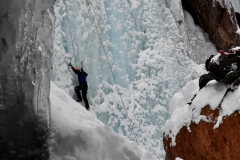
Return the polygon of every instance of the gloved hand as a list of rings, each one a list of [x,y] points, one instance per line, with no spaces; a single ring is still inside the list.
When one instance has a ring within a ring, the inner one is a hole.
[[[72,66],[71,61],[68,65],[68,66]]]

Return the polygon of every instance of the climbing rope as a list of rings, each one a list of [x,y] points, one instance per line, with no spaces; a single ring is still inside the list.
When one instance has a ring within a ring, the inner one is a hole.
[[[66,3],[66,2],[67,1],[63,0],[66,10],[68,22],[68,25],[70,33],[71,41],[74,53],[74,58],[75,56],[74,60],[75,58],[76,67],[78,67],[76,59],[76,54],[73,42],[72,33],[71,26],[70,25],[69,14],[68,9]]]
[[[71,41],[74,53],[74,57],[76,65],[77,68],[78,66],[76,59],[76,54],[75,49],[73,43],[72,33],[70,24],[69,15],[68,9],[66,3],[66,2],[67,1],[63,0],[66,10],[68,22],[69,32],[70,30]],[[91,99],[92,99],[90,87],[88,88],[90,95]],[[81,63],[81,68],[83,68],[82,61]],[[71,61],[72,57],[71,59],[70,57],[70,63]]]
[[[132,132],[135,138],[135,140],[137,143],[138,144],[139,144],[135,133],[130,119],[127,112],[126,108],[121,95],[120,92],[119,88],[114,75],[113,72],[112,67],[111,67],[109,59],[106,52],[105,47],[104,48],[103,42],[100,35],[95,19],[95,17],[93,15],[92,11],[90,7],[89,2],[90,1],[86,0],[87,6],[91,15],[93,21],[95,25],[95,27],[97,31],[98,36],[100,40],[103,50],[107,59],[108,64],[112,75],[114,80],[115,86],[116,84],[117,91],[120,97],[121,101],[123,105],[124,110],[125,110],[128,120],[129,121]]]
[[[235,20],[237,19],[234,19],[234,17],[230,15],[230,14],[227,9],[223,6],[221,4],[219,1],[215,0],[216,3],[223,9],[224,9],[224,10],[230,18],[231,19],[240,27],[239,23]]]

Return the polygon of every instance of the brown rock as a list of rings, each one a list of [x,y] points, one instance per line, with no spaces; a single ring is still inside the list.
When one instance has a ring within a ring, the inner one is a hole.
[[[218,50],[222,49],[226,51],[229,49],[240,45],[240,35],[236,34],[238,24],[231,19],[229,15],[230,14],[235,20],[235,13],[232,7],[231,12],[232,13],[228,13],[228,11],[220,6],[220,5],[212,0],[182,0],[182,2],[183,8],[191,14],[196,24],[200,26],[206,33],[208,33],[210,39],[216,46]],[[215,7],[213,7],[213,3],[215,3]]]
[[[215,129],[213,128],[216,122],[216,118],[218,117],[219,111],[218,109],[212,111],[208,105],[201,110],[201,115],[205,115],[209,117],[213,122],[206,122],[202,121],[198,124],[193,123],[190,125],[191,133],[185,126],[181,129],[176,138],[176,146],[170,146],[172,140],[165,135],[164,136],[164,148],[166,152],[166,160],[175,160],[176,157],[179,157],[185,160],[239,160],[240,158],[240,116],[239,111],[235,111],[232,115],[223,118],[223,123],[219,125],[219,127]]]

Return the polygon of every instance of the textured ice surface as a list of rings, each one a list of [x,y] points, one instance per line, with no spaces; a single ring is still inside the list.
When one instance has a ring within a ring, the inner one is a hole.
[[[238,0],[230,0],[230,2],[231,2],[235,12],[236,12],[240,13],[240,1]]]
[[[42,137],[47,134],[47,128],[50,124],[50,115],[49,111],[50,107],[49,100],[50,73],[51,67],[51,63],[53,27],[53,0],[50,0],[46,2],[39,0],[24,0],[20,1],[16,0],[0,0],[0,55],[1,66],[0,69],[0,150],[0,159],[24,159],[47,158],[46,152],[39,149],[44,149],[43,144],[46,137]]]
[[[168,106],[170,98],[177,92],[190,80],[194,79],[203,73],[203,66],[198,64],[204,62],[206,57],[217,52],[215,48],[208,39],[208,37],[199,27],[194,25],[192,19],[189,14],[182,11],[181,5],[181,1],[168,1],[162,0],[158,1],[152,0],[133,0],[129,1],[109,0],[98,0],[90,2],[90,7],[106,51],[107,57],[103,51],[94,23],[85,0],[70,0],[66,2],[69,12],[70,28],[73,34],[73,42],[76,53],[74,55],[67,18],[65,5],[63,0],[57,0],[54,8],[56,16],[55,27],[55,38],[53,56],[52,60],[53,64],[52,81],[58,86],[75,98],[73,88],[77,83],[77,78],[67,66],[70,61],[67,57],[72,56],[71,62],[75,66],[79,67],[82,60],[84,68],[89,75],[87,79],[89,84],[88,98],[92,109],[96,112],[99,119],[117,132],[126,136],[131,140],[134,140],[127,118],[108,65],[108,59],[117,83],[119,87],[128,115],[132,121],[133,127],[140,145],[156,156],[157,158],[164,157],[164,153],[162,141],[162,128],[166,120],[169,116],[169,111]]]

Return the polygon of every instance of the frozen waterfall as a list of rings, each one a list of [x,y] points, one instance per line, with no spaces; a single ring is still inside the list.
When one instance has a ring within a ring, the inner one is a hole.
[[[140,146],[148,151],[158,159],[163,158],[165,154],[163,149],[162,138],[163,127],[170,113],[168,108],[170,99],[175,93],[180,91],[187,82],[197,77],[204,72],[202,63],[206,57],[217,52],[214,46],[209,40],[208,36],[201,28],[195,25],[190,14],[182,10],[181,0],[99,0],[89,1],[89,5],[86,4],[87,0],[22,0],[20,4],[19,0],[0,0],[0,55],[1,66],[0,71],[0,152],[0,158],[11,159],[30,159],[38,157],[45,159],[49,157],[46,143],[51,125],[51,106],[49,98],[50,80],[74,99],[76,99],[73,88],[79,82],[67,65],[70,61],[68,57],[72,57],[71,61],[73,65],[79,67],[82,61],[85,72],[89,73],[88,80],[89,87],[88,96],[92,112],[96,113],[98,118],[116,132],[125,136],[130,140],[135,140],[120,98],[121,95],[129,117]],[[121,90],[119,94],[116,89],[117,84]],[[102,47],[100,39],[102,40],[104,48]],[[112,75],[112,71],[115,78],[116,84]],[[101,33],[99,38],[97,30]],[[68,17],[66,8],[69,12]]]
[[[71,56],[73,65],[79,67],[82,60],[84,70],[89,74],[88,79],[89,88],[88,97],[90,104],[90,108],[96,112],[98,118],[117,132],[128,137],[130,140],[134,140],[127,118],[118,94],[116,88],[108,63],[108,59],[117,83],[120,88],[120,92],[139,142],[142,147],[149,151],[158,158],[164,157],[164,153],[162,141],[162,128],[166,120],[169,116],[169,102],[174,93],[178,92],[187,82],[197,77],[204,72],[203,65],[197,65],[204,61],[204,58],[216,53],[215,48],[201,28],[195,25],[192,18],[189,13],[183,11],[181,5],[181,1],[149,0],[103,0],[91,1],[88,6],[85,0],[66,0],[66,5],[69,12],[70,27],[71,31],[69,29],[66,9],[64,0],[57,0],[54,7],[56,17],[55,26],[55,35],[54,48],[52,60],[53,66],[52,75],[51,79],[56,85],[64,90],[75,99],[73,87],[77,84],[76,78],[67,65],[70,61],[67,57]],[[97,29],[99,31],[107,56],[104,53],[97,33]],[[73,41],[71,41],[71,32],[73,36]],[[93,24],[95,19],[97,27]],[[77,50],[75,55],[73,49]],[[91,11],[94,17],[91,16]]]

